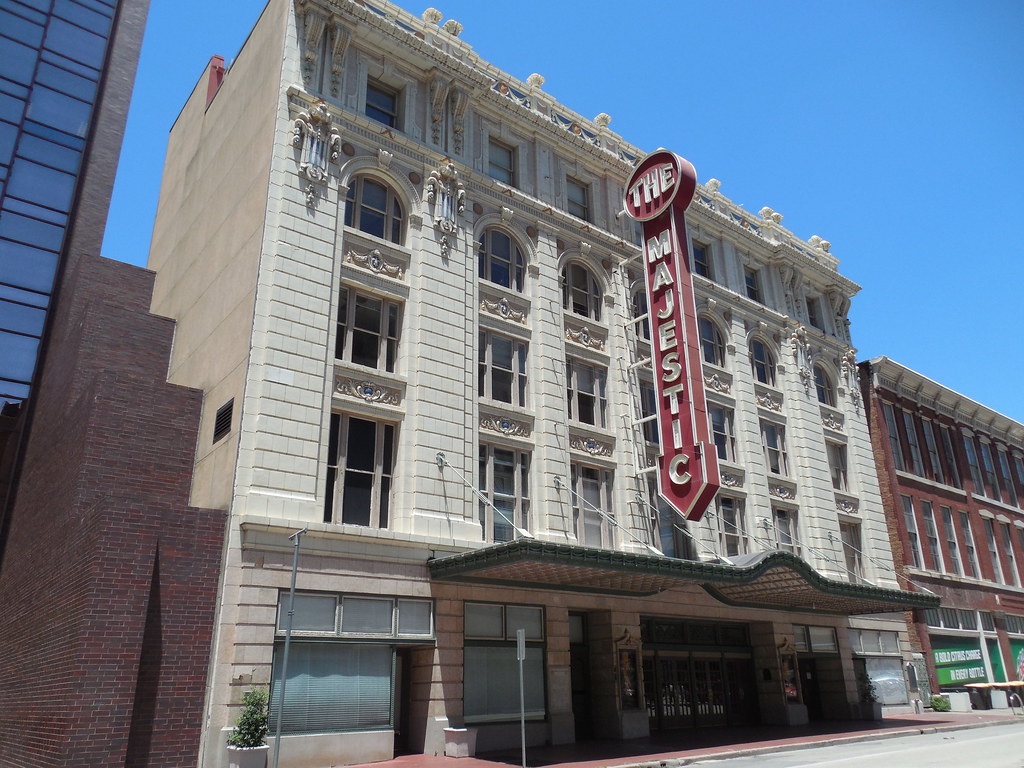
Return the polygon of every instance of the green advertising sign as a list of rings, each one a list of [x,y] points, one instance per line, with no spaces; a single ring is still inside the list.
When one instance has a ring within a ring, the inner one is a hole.
[[[932,637],[932,653],[938,679],[939,686],[962,686],[967,683],[987,681],[982,651],[977,642],[966,638]]]

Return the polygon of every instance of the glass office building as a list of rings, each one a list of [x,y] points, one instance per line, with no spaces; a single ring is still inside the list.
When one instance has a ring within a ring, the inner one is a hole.
[[[29,395],[50,307],[71,228],[76,225],[75,213],[84,165],[119,3],[114,0],[0,0],[0,404],[19,403]],[[102,229],[104,221],[86,223]]]

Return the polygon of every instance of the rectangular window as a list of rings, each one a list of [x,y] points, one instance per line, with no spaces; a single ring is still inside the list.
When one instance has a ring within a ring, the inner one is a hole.
[[[849,491],[848,476],[847,447],[842,444],[826,441],[826,445],[829,464],[833,487],[838,490],[845,491]]]
[[[946,547],[950,565],[950,572],[959,575],[963,575],[952,511],[948,506],[940,506],[940,514],[944,530],[947,547]]]
[[[604,428],[606,424],[607,403],[606,398],[606,370],[571,359],[566,360],[568,389],[567,394],[569,420]]]
[[[389,506],[394,464],[396,429],[394,425],[336,413],[331,415],[328,452],[327,482],[324,521],[380,528],[388,528]]]
[[[933,479],[940,483],[946,483],[945,479],[942,464],[940,460],[938,448],[935,438],[933,424],[930,420],[924,419],[922,423],[923,432],[925,440],[925,445],[928,455],[930,472]]]
[[[585,221],[590,221],[590,190],[589,185],[567,176],[566,183],[567,205],[567,211],[572,215]]]
[[[984,519],[983,522],[993,575],[993,580],[1005,584],[1007,583],[1000,562],[994,526],[994,522],[990,519]]]
[[[779,508],[773,508],[773,520],[775,527],[777,539],[777,548],[799,556],[800,552],[797,515],[795,511]]]
[[[937,571],[945,571],[941,552],[940,543],[935,519],[933,506],[931,502],[923,499],[920,502],[922,518],[924,526],[925,539],[927,543],[928,554],[932,562],[933,569]]]
[[[527,344],[522,342],[487,331],[479,331],[479,361],[478,396],[521,407],[527,407]]]
[[[940,431],[944,454],[944,459],[946,471],[950,484],[957,488],[962,488],[951,432],[949,427],[944,426],[940,426]]]
[[[966,575],[971,578],[978,578],[980,573],[979,564],[977,559],[975,543],[968,513],[963,511],[959,511],[959,515],[964,538],[965,554],[966,552],[965,565]]]
[[[368,117],[391,128],[400,128],[399,121],[399,91],[373,79],[367,81],[365,113]]]
[[[987,490],[987,494],[990,498],[1001,501],[1001,495],[992,454],[992,447],[988,442],[980,441],[980,450],[982,463]],[[978,489],[982,492],[986,491]]]
[[[492,178],[509,185],[516,186],[515,163],[515,152],[513,148],[491,138],[488,147],[488,175]]]
[[[911,471],[918,476],[924,476],[924,471],[921,451],[916,430],[915,419],[913,415],[909,412],[904,410],[902,413],[907,441],[910,453],[911,461]]]
[[[573,463],[571,467],[571,479],[573,494],[574,533],[581,544],[592,547],[607,547],[611,545],[610,526],[612,478],[611,473],[597,468]]]
[[[915,568],[923,568],[920,543],[913,505],[911,497],[902,494],[901,499],[903,508],[905,525],[907,530],[910,547],[911,563]]]
[[[848,578],[851,582],[860,583],[864,578],[862,557],[861,534],[861,527],[858,523],[840,522],[840,536]]]
[[[529,516],[529,454],[481,444],[479,448],[479,465],[481,492],[491,504],[479,501],[479,518],[486,541],[503,542],[515,539],[515,526],[527,531]]]
[[[749,544],[745,525],[743,501],[730,497],[717,496],[716,501],[719,542],[720,552],[728,557],[749,553]]]
[[[1015,467],[1018,484],[1021,488],[1021,492],[1024,493],[1024,459],[1020,456],[1014,455],[1014,467]]]
[[[467,723],[514,721],[520,717],[519,680],[519,665],[516,658],[516,644],[517,630],[524,629],[526,642],[526,655],[523,664],[523,684],[526,718],[537,720],[546,716],[544,668],[544,616],[541,607],[465,603],[464,693],[465,719]]]
[[[693,264],[693,272],[710,280],[714,280],[711,262],[711,250],[709,246],[703,243],[697,241],[693,241],[693,252],[692,256]]]
[[[809,296],[805,298],[807,311],[808,321],[811,326],[821,331],[825,331],[824,322],[821,310],[821,301],[819,297],[811,297]]]
[[[902,446],[898,430],[893,406],[888,403],[883,403],[883,412],[887,430],[890,450],[896,470],[903,471],[905,468]]]
[[[394,372],[396,367],[401,311],[398,303],[377,297],[366,295],[343,286],[340,293],[335,351],[336,359],[388,372]]]
[[[286,734],[301,734],[390,729],[392,725],[392,683],[393,649],[388,645],[293,641],[290,646],[286,692],[282,710],[280,697],[283,642],[275,643],[270,706],[270,730],[277,731],[277,713],[281,711],[281,733]]]
[[[985,495],[985,490],[978,458],[973,437],[968,435],[964,435],[963,443],[971,477],[974,487],[974,492],[980,495]]]
[[[718,459],[731,462],[735,460],[734,413],[732,409],[708,403],[708,411],[713,441],[716,447]]]
[[[653,443],[659,443],[657,412],[657,395],[653,383],[642,381],[640,385],[640,400],[642,428],[645,441]]]
[[[744,275],[745,291],[748,298],[757,302],[762,303],[762,294],[760,270],[748,266],[744,268]]]
[[[1021,581],[1013,546],[1013,538],[1010,524],[1000,524],[999,528],[1001,532],[1004,559],[1008,573],[1007,581],[1017,587],[1021,586]]]
[[[1018,499],[1017,494],[1011,474],[1009,458],[1005,449],[999,448],[997,452],[999,471],[1002,487],[1006,491],[1009,504],[1018,505]]]
[[[780,475],[788,475],[788,469],[784,427],[774,423],[761,420],[761,427],[762,443],[766,462],[770,472]]]

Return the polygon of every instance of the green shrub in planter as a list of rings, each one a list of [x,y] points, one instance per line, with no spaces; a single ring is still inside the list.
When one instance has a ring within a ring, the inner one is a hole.
[[[265,688],[248,690],[243,696],[243,707],[236,724],[235,729],[229,737],[227,742],[229,746],[240,748],[251,748],[263,746],[266,742],[266,737],[268,730],[268,694]]]
[[[938,712],[946,712],[950,711],[951,707],[949,700],[945,696],[936,695],[932,697],[931,703],[933,711]]]

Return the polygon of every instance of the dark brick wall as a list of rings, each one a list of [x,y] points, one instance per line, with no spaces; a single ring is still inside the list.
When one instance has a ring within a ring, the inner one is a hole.
[[[148,314],[153,274],[124,264],[93,258],[80,260],[67,278],[74,291],[65,294],[56,318],[21,475],[0,577],[0,760],[5,766],[195,766],[197,759],[226,513],[189,507],[188,500],[202,393],[165,383],[174,323]]]

